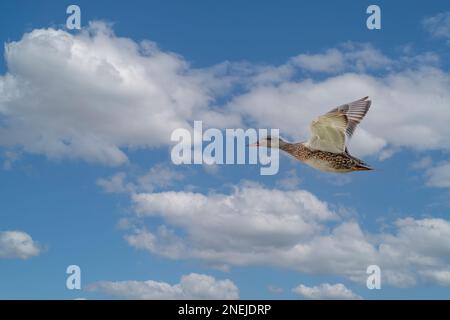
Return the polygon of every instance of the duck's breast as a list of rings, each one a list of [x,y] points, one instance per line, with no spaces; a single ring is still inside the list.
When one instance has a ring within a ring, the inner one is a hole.
[[[343,168],[342,166],[338,168],[335,166],[333,162],[325,159],[311,158],[309,159],[304,160],[304,163],[318,170],[328,172],[336,172],[340,173],[349,172],[353,170],[350,168]]]

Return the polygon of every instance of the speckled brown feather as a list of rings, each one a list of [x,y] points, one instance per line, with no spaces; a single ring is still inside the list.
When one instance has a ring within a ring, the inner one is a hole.
[[[361,160],[352,156],[346,152],[342,153],[333,153],[309,148],[302,143],[284,143],[279,148],[297,159],[308,164],[320,162],[328,166],[330,170],[326,170],[328,171],[343,172],[365,170],[373,170]]]

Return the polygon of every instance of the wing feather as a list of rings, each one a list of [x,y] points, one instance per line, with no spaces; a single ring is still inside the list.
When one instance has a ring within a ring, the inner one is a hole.
[[[325,151],[336,153],[341,153],[345,151],[346,147],[346,141],[351,138],[357,126],[365,116],[369,109],[371,104],[371,100],[368,100],[368,96],[356,101],[342,105],[333,109],[327,113],[319,117],[312,121],[310,126],[311,136],[307,143],[310,148]]]

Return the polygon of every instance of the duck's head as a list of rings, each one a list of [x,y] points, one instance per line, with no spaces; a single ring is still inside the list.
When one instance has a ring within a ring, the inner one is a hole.
[[[248,145],[251,147],[259,147],[274,148],[278,148],[286,143],[285,141],[278,137],[273,137],[269,135],[258,140],[256,143]]]

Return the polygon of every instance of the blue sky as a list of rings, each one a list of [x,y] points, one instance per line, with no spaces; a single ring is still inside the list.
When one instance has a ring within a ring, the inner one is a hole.
[[[70,3],[11,1],[0,5],[0,40],[7,44],[0,67],[0,182],[0,298],[38,299],[176,297],[212,297],[193,293],[196,285],[209,286],[215,297],[253,299],[289,299],[342,297],[374,299],[448,298],[450,294],[450,227],[449,210],[450,166],[448,159],[450,76],[449,70],[450,6],[440,1],[417,3],[379,1],[383,29],[370,31],[365,26],[369,1],[259,3],[255,1],[189,2],[177,1],[79,1],[82,17],[82,31],[65,30],[66,8]],[[190,126],[196,119],[219,129],[240,127],[277,128],[289,140],[306,140],[310,120],[333,107],[370,94],[373,104],[350,145],[350,151],[375,167],[375,171],[340,175],[321,173],[282,155],[277,176],[259,176],[259,166],[240,165],[206,166],[173,166],[170,157],[170,132],[179,126]],[[381,265],[382,290],[368,290],[365,285],[365,268],[369,263]],[[73,264],[81,266],[83,291],[66,289],[66,266]],[[28,235],[25,248],[19,243],[12,249],[6,238]],[[146,295],[129,295],[124,285]],[[156,290],[156,282],[170,284],[170,288]]]

